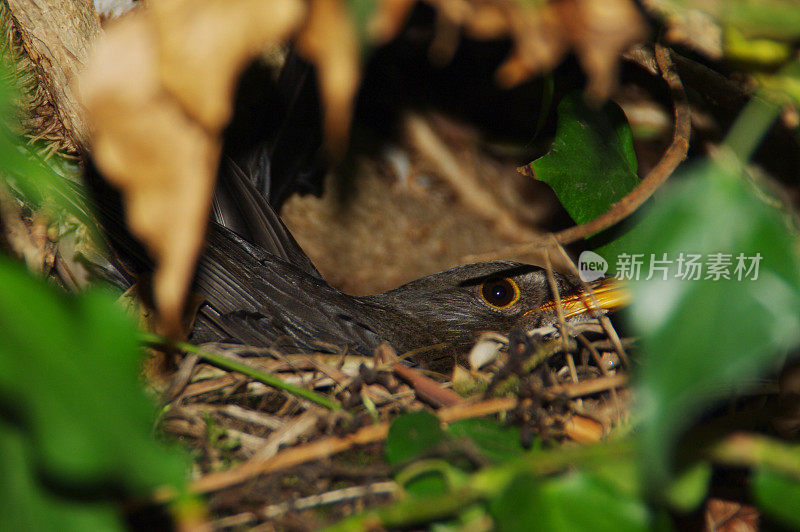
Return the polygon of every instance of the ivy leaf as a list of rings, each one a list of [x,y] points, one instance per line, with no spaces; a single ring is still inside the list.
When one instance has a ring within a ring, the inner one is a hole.
[[[618,201],[638,185],[637,162],[633,147],[632,133],[623,112],[616,104],[609,102],[599,109],[588,106],[580,93],[570,93],[558,105],[558,121],[556,135],[549,153],[521,168],[522,172],[548,184],[554,191],[563,206],[575,222],[579,224],[587,222],[606,212],[614,202]]]
[[[754,496],[759,508],[769,515],[774,517],[785,525],[796,529],[800,528],[800,514],[796,511],[800,504],[800,484],[795,480],[766,468],[759,468],[755,474],[752,486]]]
[[[117,507],[119,494],[145,496],[158,486],[167,485],[179,488],[184,484],[187,464],[184,458],[171,452],[152,438],[155,407],[143,392],[139,378],[140,351],[133,322],[117,307],[111,294],[96,291],[70,297],[28,274],[20,265],[0,256],[0,330],[4,331],[0,351],[0,416],[11,428],[4,430],[0,446],[26,463],[16,463],[8,475],[18,484],[10,487],[16,495],[0,499],[0,514],[9,514],[19,497],[25,512],[35,512],[42,502],[54,498],[53,485],[59,486],[60,502],[52,510],[87,521],[107,522],[109,510]],[[97,513],[87,515],[87,493]]]
[[[434,415],[426,411],[419,411],[405,414],[399,417],[392,423],[388,435],[385,450],[386,457],[389,464],[396,465],[407,462],[419,457],[449,438],[442,428],[439,419]],[[446,481],[439,472],[432,471],[415,478],[405,485],[405,490],[418,496],[430,496],[444,494],[447,489]]]
[[[503,426],[495,420],[484,418],[472,418],[454,422],[448,426],[447,432],[454,437],[467,438],[473,442],[487,459],[494,463],[500,463],[513,457],[518,456],[526,452],[521,443],[521,437],[519,428],[514,426]]]
[[[706,462],[697,462],[690,465],[676,475],[673,481],[664,491],[665,500],[674,508],[682,512],[689,512],[694,510],[705,500],[712,474],[712,468],[710,464]]]
[[[45,489],[39,483],[28,443],[21,430],[0,420],[0,470],[3,476],[3,481],[0,485],[0,520],[8,530],[59,530],[63,532],[72,531],[105,530],[124,530],[112,506],[78,500],[70,501]]]
[[[392,465],[397,465],[411,460],[421,455],[447,439],[447,435],[441,427],[441,423],[436,416],[426,411],[419,411],[405,414],[397,418],[390,427],[386,443],[385,452],[388,463]]]
[[[642,449],[652,487],[663,487],[671,475],[673,444],[681,431],[733,386],[740,387],[754,381],[800,339],[800,266],[795,250],[795,239],[790,233],[780,210],[767,204],[739,172],[709,162],[693,167],[678,185],[664,191],[656,205],[626,237],[628,256],[605,257],[618,263],[617,276],[640,278],[631,284],[634,300],[627,314],[637,334],[642,337],[643,353],[638,377],[639,399],[643,410]],[[679,274],[687,274],[690,255],[696,255],[701,268],[698,280],[684,279]],[[713,264],[727,273],[728,279],[713,274]],[[637,274],[633,262],[643,263]],[[745,271],[757,263],[758,271]]]
[[[576,472],[552,478],[540,479],[530,475],[522,474],[513,479],[500,495],[491,502],[490,509],[499,531],[521,532],[531,530],[572,532],[577,530],[606,531],[643,531],[652,529],[652,517],[644,501],[632,497],[618,490],[605,480],[587,472]]]

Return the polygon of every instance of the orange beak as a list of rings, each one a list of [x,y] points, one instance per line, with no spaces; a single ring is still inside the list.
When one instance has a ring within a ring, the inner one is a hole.
[[[593,285],[589,285],[589,291],[582,290],[576,294],[561,298],[561,305],[565,320],[566,319],[595,311],[613,311],[628,305],[631,301],[631,295],[624,283],[614,278],[606,278]],[[540,306],[540,311],[556,311],[556,303],[554,299]]]

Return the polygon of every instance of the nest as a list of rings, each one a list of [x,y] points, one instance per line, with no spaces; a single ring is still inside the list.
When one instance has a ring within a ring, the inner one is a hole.
[[[559,327],[529,331],[514,329],[508,337],[492,333],[482,336],[473,353],[488,341],[498,346],[495,359],[479,370],[457,366],[450,375],[427,375],[402,363],[390,346],[381,345],[372,358],[348,354],[298,353],[228,344],[204,344],[202,350],[337,400],[347,411],[327,409],[294,394],[276,389],[242,373],[225,370],[207,361],[201,352],[181,357],[176,373],[158,390],[170,398],[161,422],[162,431],[193,449],[195,458],[195,488],[208,494],[214,529],[259,526],[311,530],[374,504],[393,500],[403,489],[391,479],[397,471],[384,461],[383,442],[391,422],[401,413],[423,409],[435,412],[444,423],[487,415],[507,425],[519,426],[523,446],[597,442],[628,417],[626,352],[633,342],[605,332],[610,323],[605,318],[567,326],[563,336]],[[447,459],[460,455],[478,468],[487,462],[476,450],[446,448],[432,456]]]

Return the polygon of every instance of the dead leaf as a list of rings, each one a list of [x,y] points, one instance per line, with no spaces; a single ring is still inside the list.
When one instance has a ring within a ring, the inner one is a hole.
[[[759,530],[760,513],[751,505],[717,498],[710,498],[706,504],[705,517],[706,530],[710,530],[724,532],[751,532]]]
[[[564,429],[568,438],[580,443],[596,443],[601,440],[605,432],[602,424],[595,420],[584,416],[574,415],[564,423]]]
[[[705,2],[701,5],[683,4],[666,0],[643,0],[642,5],[652,14],[664,20],[667,28],[665,37],[667,41],[684,45],[697,51],[712,59],[718,60],[723,57],[722,29],[716,19],[720,2]]]
[[[568,41],[565,35],[565,30],[558,13],[550,3],[538,6],[519,6],[519,13],[509,15],[510,30],[515,42],[515,47],[510,56],[498,70],[496,76],[501,86],[509,87],[520,83],[533,76],[542,74],[554,68],[562,59],[567,50]]]
[[[628,0],[571,0],[558,3],[561,14],[561,19],[567,30],[567,37],[575,50],[581,64],[589,79],[587,93],[595,99],[602,101],[608,98],[616,82],[619,60],[622,53],[631,46],[646,36],[644,22],[635,5]]]
[[[220,151],[220,134],[230,115],[235,81],[240,70],[271,40],[287,38],[302,20],[303,4],[298,0],[275,0],[271,2],[206,0],[202,1],[164,0],[152,4],[154,12],[144,10],[110,25],[80,83],[81,95],[94,129],[92,145],[94,159],[106,178],[120,188],[125,199],[127,222],[133,233],[144,243],[158,264],[153,277],[153,292],[163,333],[179,334],[184,301],[203,240]],[[264,3],[269,9],[254,5]]]
[[[167,330],[177,332],[184,299],[202,241],[219,150],[217,139],[186,115],[179,103],[164,92],[158,72],[158,53],[152,21],[146,16],[135,16],[117,23],[106,33],[81,81],[81,95],[94,127],[93,156],[106,178],[120,188],[125,200],[127,221],[133,232],[148,247],[158,264],[154,277],[154,297]]]
[[[297,41],[298,51],[316,65],[324,116],[323,134],[329,154],[335,157],[341,156],[345,149],[351,123],[353,101],[360,78],[359,65],[359,49],[356,31],[341,0],[311,0],[309,17]]]
[[[232,111],[231,103],[239,74],[253,58],[263,51],[266,43],[283,42],[297,29],[305,13],[304,4],[297,0],[207,0],[200,2],[193,0],[160,0],[151,4],[159,51],[160,75],[164,85],[181,103],[192,117],[212,132],[220,131],[229,121]]]
[[[484,2],[475,6],[475,11],[470,23],[470,32],[473,37],[483,39],[494,39],[502,37],[504,34],[513,11],[510,4],[502,3],[492,3]]]
[[[386,43],[396,36],[405,23],[412,8],[417,4],[417,0],[381,0],[373,19],[369,23],[368,32],[371,37],[376,43],[381,44]]]
[[[495,39],[509,36],[515,43],[510,55],[497,71],[497,81],[502,86],[509,87],[551,70],[560,63],[568,51],[574,50],[589,78],[588,93],[598,100],[607,99],[616,81],[619,56],[629,47],[646,36],[646,26],[635,4],[630,0],[558,0],[535,2],[506,2],[486,0],[427,0],[437,11],[439,18],[447,18],[450,24],[437,21],[439,31],[451,31],[452,25],[462,28],[466,34],[475,39]],[[379,37],[387,40],[398,32],[401,26],[398,21],[405,20],[413,4],[399,0],[384,1],[376,17]],[[437,36],[432,47],[442,41]]]

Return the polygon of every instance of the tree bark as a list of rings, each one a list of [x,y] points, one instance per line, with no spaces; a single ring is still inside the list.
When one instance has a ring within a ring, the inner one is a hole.
[[[101,32],[100,21],[90,0],[3,0],[9,9],[25,50],[35,66],[40,80],[49,95],[57,117],[63,127],[64,136],[72,142],[73,148],[78,149],[88,145],[89,131],[86,114],[78,100],[74,83],[78,75],[86,66],[92,44]]]

